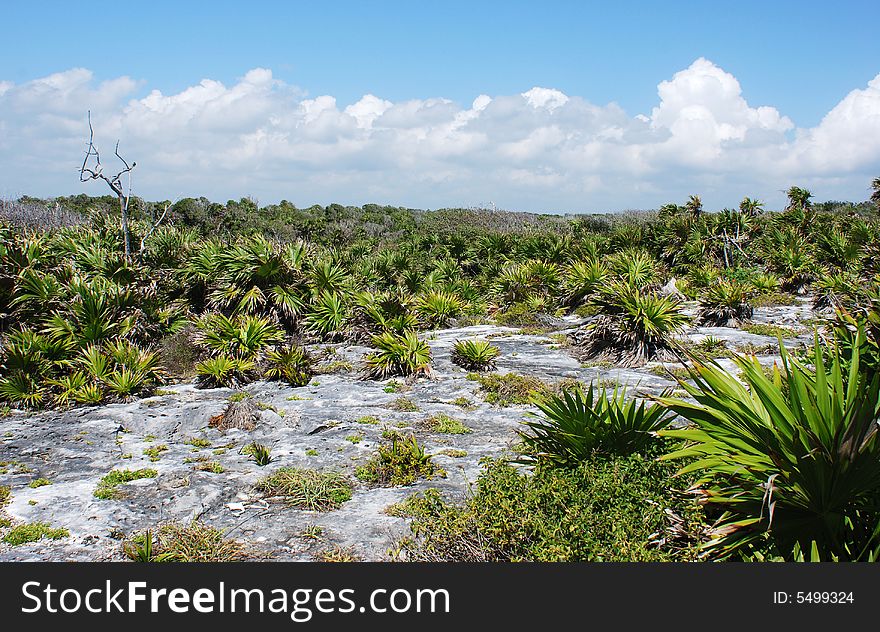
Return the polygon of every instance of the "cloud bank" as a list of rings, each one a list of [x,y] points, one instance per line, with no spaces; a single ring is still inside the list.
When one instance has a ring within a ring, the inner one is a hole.
[[[575,212],[651,208],[700,193],[708,208],[732,207],[745,195],[781,205],[784,189],[793,184],[810,187],[819,199],[867,199],[870,179],[880,175],[880,75],[846,95],[814,128],[801,128],[774,107],[747,103],[737,78],[702,57],[657,86],[658,102],[649,114],[630,115],[614,103],[602,105],[546,87],[534,87],[516,95],[479,95],[467,106],[442,98],[392,102],[370,93],[352,104],[339,104],[331,95],[309,96],[300,88],[275,79],[269,69],[253,69],[231,87],[208,78],[175,94],[164,94],[126,76],[98,83],[88,69],[76,68],[18,85],[0,80],[0,195],[56,195],[74,192],[107,193],[95,182],[80,186],[77,174],[87,139],[86,110],[91,109],[96,138],[108,169],[116,139],[124,156],[136,162],[134,193],[152,199],[205,195],[218,201],[250,195],[265,203],[287,199],[298,205],[375,202],[429,208],[495,203],[499,207],[522,210]]]

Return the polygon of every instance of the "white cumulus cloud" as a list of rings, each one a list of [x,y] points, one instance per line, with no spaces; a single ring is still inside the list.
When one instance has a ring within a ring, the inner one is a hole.
[[[103,195],[98,183],[79,184],[77,172],[88,135],[86,111],[91,109],[97,142],[108,163],[117,138],[123,155],[138,162],[134,180],[135,193],[152,199],[202,194],[218,200],[253,195],[263,203],[286,198],[299,205],[380,202],[429,208],[476,204],[490,199],[503,208],[576,211],[655,207],[699,193],[709,207],[732,206],[744,196],[763,198],[771,207],[783,200],[781,191],[793,184],[810,187],[819,199],[866,199],[869,180],[880,174],[880,75],[846,95],[814,128],[801,128],[772,105],[748,103],[737,78],[702,57],[657,86],[658,102],[649,115],[628,113],[615,104],[599,105],[549,87],[534,87],[514,95],[480,94],[464,106],[442,97],[393,102],[369,93],[352,103],[339,104],[333,95],[307,96],[304,90],[276,79],[269,69],[254,68],[230,86],[208,78],[170,95],[125,76],[98,82],[88,69],[75,68],[19,84],[0,79],[0,195],[55,195],[82,191]]]

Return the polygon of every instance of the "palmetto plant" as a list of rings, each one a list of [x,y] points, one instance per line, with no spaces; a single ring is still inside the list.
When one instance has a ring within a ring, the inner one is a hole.
[[[429,375],[431,368],[431,352],[427,343],[420,340],[415,331],[409,331],[402,335],[398,335],[388,332],[373,337],[372,344],[378,350],[365,356],[366,372],[367,378],[382,379],[393,376]]]
[[[319,295],[323,293],[342,293],[347,290],[350,279],[349,273],[339,264],[328,261],[324,261],[315,264],[311,272],[310,283],[315,294]]]
[[[532,293],[532,284],[533,280],[526,269],[521,265],[516,263],[509,263],[503,267],[493,282],[494,288],[494,293],[497,297],[500,305],[507,306],[524,301],[528,295]]]
[[[461,314],[463,307],[463,303],[458,297],[451,293],[440,290],[428,292],[419,298],[416,306],[416,310],[425,323],[430,327],[442,327],[446,325],[450,319]]]
[[[853,304],[860,291],[860,280],[856,275],[843,271],[834,271],[819,276],[813,284],[814,295],[813,300],[813,309],[819,310],[827,308],[839,309]]]
[[[27,409],[40,407],[44,402],[47,396],[47,390],[36,377],[27,373],[15,372],[0,379],[0,399],[19,407]]]
[[[76,278],[69,283],[70,298],[64,308],[50,315],[43,329],[53,339],[65,339],[74,344],[81,345],[100,342],[129,334],[133,329],[137,321],[135,314],[142,306],[141,298],[135,292],[109,281],[102,277],[96,277],[92,279]]]
[[[628,249],[619,252],[610,258],[610,265],[615,275],[622,281],[633,287],[644,287],[654,282],[657,277],[657,264],[653,257],[646,251],[642,249]]]
[[[797,361],[781,346],[782,369],[769,378],[754,357],[734,357],[744,384],[715,364],[696,362],[691,376],[696,384],[680,384],[695,401],[660,396],[657,401],[693,424],[688,428],[660,433],[687,442],[686,446],[668,457],[689,459],[682,471],[699,473],[696,489],[705,501],[723,512],[711,531],[705,553],[722,558],[768,553],[783,559],[850,560],[876,560],[880,554],[880,439],[877,432],[880,415],[880,375],[860,371],[860,344],[853,345],[847,371],[836,346],[826,350],[816,341],[809,367]]]
[[[650,360],[663,358],[669,355],[674,335],[678,333],[688,320],[676,299],[641,290],[626,284],[616,283],[605,287],[594,301],[601,311],[600,317],[571,335],[576,346],[582,347],[588,357],[602,356],[625,366],[639,366]]]
[[[312,359],[306,350],[301,347],[293,346],[271,350],[265,355],[268,366],[264,374],[268,379],[283,380],[293,386],[299,387],[307,385],[314,375]]]
[[[769,273],[760,273],[755,275],[750,279],[750,283],[756,292],[763,294],[766,294],[775,292],[780,288],[781,280],[775,274]]]
[[[808,240],[793,229],[788,228],[780,230],[773,228],[766,237],[764,247],[771,271],[779,275],[782,279],[782,289],[790,291],[800,291],[815,278],[816,263],[811,253],[812,249]]]
[[[763,203],[756,199],[745,197],[739,205],[739,209],[742,214],[751,217],[755,217],[763,212]]]
[[[855,267],[860,257],[862,244],[845,230],[839,227],[832,228],[818,232],[816,238],[819,248],[818,259],[822,262],[840,268],[850,268]]]
[[[564,272],[562,287],[564,305],[572,307],[577,307],[586,299],[594,294],[609,278],[610,272],[598,258],[592,258],[585,261],[576,261]]]
[[[192,251],[185,269],[184,287],[189,288],[190,301],[199,310],[206,299],[209,307],[226,314],[239,315],[258,315],[292,323],[302,314],[304,303],[303,296],[307,290],[303,269],[307,249],[301,242],[282,246],[275,244],[260,236],[255,236],[231,245],[223,245],[214,241],[207,241]]]
[[[41,272],[31,268],[25,268],[14,282],[15,290],[9,305],[15,309],[19,318],[24,320],[62,309],[64,305],[65,294],[64,287],[54,275]]]
[[[331,341],[340,339],[343,335],[349,316],[349,311],[345,301],[341,295],[335,292],[324,291],[314,300],[306,317],[306,322],[309,329],[324,340]]]
[[[106,386],[108,390],[118,397],[123,398],[127,398],[143,388],[148,381],[148,376],[144,371],[138,370],[133,370],[125,366],[123,366],[108,375],[105,379]]]
[[[89,384],[88,377],[84,372],[78,370],[70,373],[58,379],[51,379],[47,380],[48,384],[59,389],[54,398],[54,403],[59,406],[66,406],[78,401],[77,396],[83,394],[85,387]]]
[[[499,348],[486,341],[476,340],[458,340],[454,342],[451,357],[452,362],[470,371],[482,371],[493,370],[496,366],[495,362],[500,353]]]
[[[200,341],[215,353],[246,359],[253,359],[265,348],[281,342],[284,331],[277,325],[265,318],[254,316],[230,318],[220,313],[209,313],[194,322],[200,334]]]
[[[750,296],[748,288],[738,281],[722,279],[706,288],[699,300],[698,318],[701,324],[716,326],[735,326],[751,317],[753,313],[753,307],[749,301]]]
[[[250,381],[251,374],[255,368],[255,364],[252,360],[232,357],[222,354],[196,364],[196,370],[200,383],[209,387],[232,387]]]
[[[524,422],[529,431],[519,433],[528,449],[524,452],[529,460],[540,459],[565,467],[576,466],[592,457],[596,452],[621,455],[644,451],[657,442],[657,432],[667,427],[674,417],[667,409],[658,404],[647,405],[634,399],[627,399],[625,389],[615,389],[609,394],[604,387],[597,389],[591,384],[586,393],[578,389],[564,391],[559,395],[551,395],[536,403],[542,415],[531,414],[537,420]]]

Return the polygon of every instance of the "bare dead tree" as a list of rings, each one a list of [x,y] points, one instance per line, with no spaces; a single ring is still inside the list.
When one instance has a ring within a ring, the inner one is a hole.
[[[119,153],[119,141],[117,140],[115,151],[116,157],[121,161],[123,168],[113,176],[108,176],[104,174],[99,152],[93,143],[94,135],[89,110],[88,119],[90,134],[87,152],[80,170],[80,178],[81,182],[100,179],[105,181],[119,200],[124,246],[125,262],[130,262],[131,251],[130,244],[129,213],[129,206],[131,194],[131,173],[137,162],[128,163]],[[122,182],[123,176],[127,176],[127,191]],[[89,167],[90,160],[94,158],[94,167]]]

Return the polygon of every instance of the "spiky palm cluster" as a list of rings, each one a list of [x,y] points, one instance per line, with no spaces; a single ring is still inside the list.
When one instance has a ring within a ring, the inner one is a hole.
[[[656,292],[635,287],[622,282],[617,282],[603,289],[594,302],[602,311],[598,317],[572,334],[571,339],[583,357],[608,359],[622,366],[640,366],[649,361],[670,357],[674,336],[679,333],[688,321],[688,317],[682,312],[680,303],[672,297],[660,296]]]
[[[30,408],[81,403],[97,403],[107,398],[127,398],[158,383],[162,375],[154,352],[142,347],[150,341],[186,323],[168,307],[174,298],[161,290],[145,265],[125,263],[111,238],[94,229],[78,227],[52,233],[18,234],[8,230],[0,254],[0,274],[6,311],[2,320],[6,331],[0,351],[0,398],[11,405]]]
[[[453,345],[451,359],[453,363],[470,371],[482,371],[493,370],[496,366],[496,360],[500,353],[499,348],[486,341],[480,340],[457,340]]]
[[[753,313],[753,305],[749,302],[750,292],[746,285],[737,281],[723,279],[708,287],[699,299],[698,319],[700,324],[714,326],[736,326],[750,319]]]
[[[417,333],[413,331],[408,331],[402,335],[386,332],[373,338],[372,345],[378,350],[365,356],[365,373],[367,377],[374,379],[384,379],[394,376],[425,376],[430,374],[432,357],[430,349],[427,343],[419,339]]]

